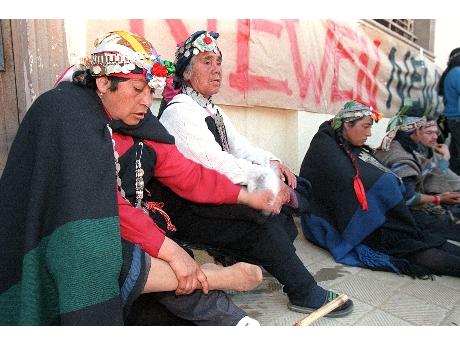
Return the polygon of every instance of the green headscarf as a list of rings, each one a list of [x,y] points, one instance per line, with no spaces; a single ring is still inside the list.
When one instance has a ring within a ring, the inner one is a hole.
[[[350,100],[352,101],[348,101],[335,117],[333,118],[332,122],[332,126],[334,130],[336,130],[342,127],[344,122],[349,122],[357,120],[362,118],[366,116],[372,116],[376,123],[384,116],[380,113],[376,112],[371,106],[367,106],[360,103],[354,100]]]

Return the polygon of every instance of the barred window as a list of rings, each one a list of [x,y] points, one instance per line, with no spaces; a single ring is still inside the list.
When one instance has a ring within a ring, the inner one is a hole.
[[[408,39],[413,42],[416,42],[418,39],[414,32],[414,19],[374,19],[379,23],[388,28],[392,31]]]
[[[434,48],[434,36],[436,20],[434,19],[374,19],[369,21],[372,22],[379,27],[389,31],[396,37],[398,37],[404,41],[417,47],[422,47],[426,53],[427,51],[429,56],[434,58],[433,54]]]

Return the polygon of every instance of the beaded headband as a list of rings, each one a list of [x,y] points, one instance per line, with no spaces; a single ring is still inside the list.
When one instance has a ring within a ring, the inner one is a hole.
[[[217,45],[216,41],[219,36],[219,34],[215,32],[210,32],[202,30],[196,32],[189,37],[177,47],[175,54],[175,60],[174,62],[176,70],[176,75],[179,79],[183,77],[183,73],[185,69],[189,64],[193,56],[197,55],[201,52],[209,52],[211,51],[222,56],[221,52]]]
[[[212,51],[216,54],[220,53],[217,46],[216,39],[218,36],[219,35],[213,32],[204,32],[195,38],[194,39],[193,35],[180,45],[176,52],[176,62],[182,55],[187,58],[192,55],[196,55],[202,52],[208,51]],[[216,35],[217,37],[212,37]]]
[[[92,75],[96,77],[105,75],[108,76],[115,76],[123,78],[144,79],[148,82],[149,87],[153,89],[159,89],[164,88],[166,77],[174,73],[175,69],[173,64],[166,60],[162,60],[151,43],[144,38],[133,33],[125,31],[114,31],[100,36],[94,43],[95,48],[90,57],[83,60],[82,65],[89,69]]]

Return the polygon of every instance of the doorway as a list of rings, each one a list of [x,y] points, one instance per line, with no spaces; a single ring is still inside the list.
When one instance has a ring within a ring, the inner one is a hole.
[[[0,177],[3,172],[9,150],[11,146],[19,125],[19,115],[17,91],[15,73],[15,67],[13,49],[11,26],[11,20],[3,19],[0,22]]]

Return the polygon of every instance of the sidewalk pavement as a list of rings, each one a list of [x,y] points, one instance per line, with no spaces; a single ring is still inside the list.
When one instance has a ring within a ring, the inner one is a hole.
[[[307,241],[299,230],[299,234],[294,243],[299,256],[316,280],[322,287],[331,289],[337,292],[346,294],[354,301],[354,310],[350,315],[340,318],[321,318],[313,325],[332,326],[343,326],[358,325],[363,326],[460,325],[460,278],[445,276],[435,276],[434,280],[413,279],[407,276],[400,276],[394,273],[375,271],[367,269],[342,265],[336,262],[328,252]],[[234,302],[263,325],[274,326],[283,326],[292,325],[307,315],[291,311],[287,307],[288,297],[283,293],[281,284],[274,277],[264,273],[263,283],[253,291],[243,293],[231,291],[226,291],[231,295]]]

